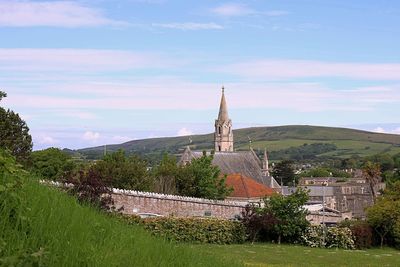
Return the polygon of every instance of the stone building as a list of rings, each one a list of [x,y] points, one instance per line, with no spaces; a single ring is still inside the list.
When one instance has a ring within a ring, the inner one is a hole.
[[[269,173],[269,169],[267,153],[265,152],[263,160],[261,160],[251,148],[249,151],[235,151],[234,147],[232,125],[232,121],[229,117],[225,95],[224,88],[222,88],[222,93],[218,117],[215,121],[214,146],[214,152],[206,152],[207,156],[213,154],[213,159],[212,163],[220,168],[222,174],[231,175],[242,175],[245,177],[252,179],[265,186],[272,188],[278,192],[279,192],[280,185],[276,181]],[[186,164],[195,158],[199,158],[203,156],[203,151],[192,151],[188,145],[182,155],[179,164]]]
[[[373,205],[373,198],[369,184],[362,178],[353,178],[345,179],[338,177],[313,177],[309,178],[302,178],[299,182],[299,186],[309,190],[309,199],[310,203],[321,203],[325,202],[326,207],[339,211],[343,213],[351,212],[353,218],[365,218],[366,214],[365,209]],[[383,187],[380,183],[377,187]]]

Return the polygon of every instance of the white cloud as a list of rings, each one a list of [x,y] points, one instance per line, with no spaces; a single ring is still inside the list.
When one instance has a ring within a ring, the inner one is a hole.
[[[193,135],[193,132],[190,130],[184,127],[180,129],[177,134],[179,136],[184,136]]]
[[[224,28],[222,25],[211,22],[212,23],[198,23],[190,22],[187,22],[183,23],[156,23],[152,24],[152,26],[157,27],[173,29],[186,30],[220,30]]]
[[[176,64],[179,60],[174,61],[174,63],[160,55],[147,53],[135,53],[130,51],[110,50],[82,49],[0,49],[0,70],[5,71],[48,71],[53,73],[57,71],[85,72],[108,71],[115,71],[135,69],[167,67]]]
[[[255,11],[252,9],[243,4],[231,3],[226,3],[214,8],[211,10],[214,14],[222,16],[243,16],[251,14],[253,14]]]
[[[80,3],[68,1],[43,1],[39,2],[27,1],[2,1],[0,4],[0,27],[31,27],[40,26],[63,27],[87,27],[107,25],[128,25],[126,23],[110,19],[104,16],[100,10],[81,5]]]
[[[37,139],[38,143],[44,145],[54,145],[60,142],[56,139],[50,136],[44,134],[40,134]]]
[[[186,82],[179,79],[155,78],[151,81],[132,81],[125,84],[75,84],[58,86],[58,84],[48,86],[43,93],[28,92],[15,94],[10,94],[3,103],[12,109],[19,110],[26,108],[64,110],[84,109],[95,113],[99,110],[163,110],[167,109],[182,110],[198,110],[215,109],[219,103],[219,86],[212,83],[200,83]],[[390,85],[379,87],[367,87],[350,90],[339,90],[330,88],[318,83],[302,82],[243,82],[226,84],[226,90],[229,101],[229,106],[233,108],[281,108],[299,111],[319,111],[328,110],[351,111],[365,111],[370,110],[382,104],[391,103],[400,103],[400,87],[396,85]],[[56,90],[61,91],[57,97],[45,92],[52,92]],[[190,94],[187,93],[190,87]],[[113,90],[109,90],[111,85]]]
[[[365,63],[343,62],[328,62],[320,61],[298,60],[280,60],[267,59],[263,60],[259,60],[237,63],[229,65],[225,65],[217,70],[219,71],[238,75],[254,79],[258,78],[267,79],[285,79],[311,77],[340,77],[356,79],[371,80],[400,80],[400,63]]]
[[[228,17],[236,17],[252,15],[261,15],[273,17],[286,15],[289,13],[286,11],[281,10],[259,11],[255,10],[251,8],[244,4],[236,3],[226,3],[211,9],[211,13],[212,13],[219,16]]]
[[[382,127],[378,127],[372,130],[374,132],[381,133],[385,133],[385,131]]]
[[[88,141],[95,143],[96,142],[97,142],[100,137],[100,134],[97,132],[89,131],[87,131],[83,134],[82,139]]]

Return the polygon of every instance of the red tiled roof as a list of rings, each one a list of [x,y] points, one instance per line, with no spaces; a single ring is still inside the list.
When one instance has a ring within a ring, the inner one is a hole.
[[[276,192],[269,187],[266,186],[248,177],[244,176],[240,174],[228,174],[226,180],[226,185],[229,187],[233,187],[234,190],[230,196],[230,197],[251,198],[256,198],[261,197],[270,196]]]

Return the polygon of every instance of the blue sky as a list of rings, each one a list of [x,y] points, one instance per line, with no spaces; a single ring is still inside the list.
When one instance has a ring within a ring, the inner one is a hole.
[[[396,1],[298,0],[196,1],[140,0],[112,1],[0,1],[0,88],[9,95],[1,104],[20,113],[30,127],[36,150],[52,146],[78,148],[151,137],[185,135],[212,132],[214,120],[217,116],[221,85],[225,85],[229,111],[235,128],[266,125],[304,124],[348,127],[400,134],[400,23],[400,3]]]

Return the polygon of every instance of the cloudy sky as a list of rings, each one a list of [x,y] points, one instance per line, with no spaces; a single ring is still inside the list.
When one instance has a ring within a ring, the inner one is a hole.
[[[400,2],[390,0],[283,0],[207,1],[134,0],[118,1],[97,0],[77,1],[0,1],[0,89],[7,92],[9,96],[0,104],[20,113],[30,127],[35,149],[53,146],[59,147],[78,148],[151,137],[185,135],[211,132],[218,110],[221,86],[225,85],[229,111],[235,128],[250,126],[300,124],[342,126],[400,134]]]

